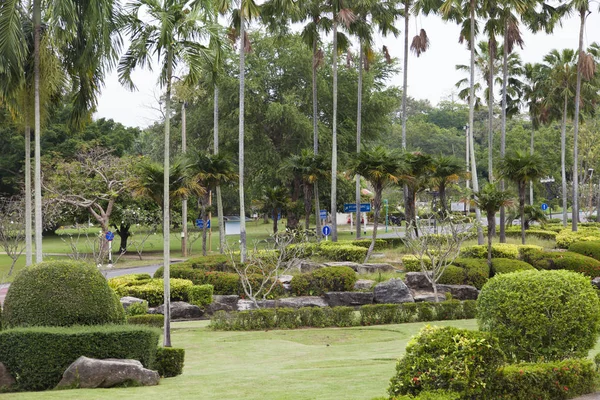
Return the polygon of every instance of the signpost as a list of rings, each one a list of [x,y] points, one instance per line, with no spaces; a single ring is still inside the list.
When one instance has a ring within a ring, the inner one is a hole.
[[[196,224],[197,228],[202,229],[203,229],[204,225],[204,220],[202,219],[196,219]],[[211,219],[207,220],[207,229],[210,228],[211,228]]]
[[[108,257],[109,261],[108,268],[112,268],[112,242],[114,239],[114,234],[112,231],[108,231],[105,236],[105,238],[108,242]]]
[[[344,206],[344,212],[347,213],[355,213],[356,211],[356,204],[354,203],[345,203]],[[361,203],[360,212],[370,212],[371,210],[371,204],[369,203]]]
[[[320,210],[320,219],[323,220],[327,218],[327,210]]]
[[[328,225],[324,225],[322,229],[322,232],[326,239],[327,242],[328,238],[328,237],[331,233],[331,229]]]
[[[550,209],[549,208],[549,207],[547,203],[542,203],[541,205],[541,209],[542,211],[546,211]],[[551,218],[552,218],[551,213],[551,211],[549,211],[550,217]]]

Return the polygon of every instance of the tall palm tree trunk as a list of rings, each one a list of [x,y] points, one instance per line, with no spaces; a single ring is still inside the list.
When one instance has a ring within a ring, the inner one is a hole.
[[[500,149],[500,157],[503,158],[506,152],[506,135],[507,113],[507,90],[508,68],[508,37],[507,33],[508,29],[508,21],[505,19],[504,30],[503,63],[502,94],[501,126]],[[503,204],[500,209],[500,235],[499,239],[500,243],[506,243],[506,230],[505,232],[506,220],[505,208]],[[503,177],[500,182],[500,190],[505,191],[505,182]]]
[[[568,97],[565,92],[564,102],[562,123],[561,130],[561,169],[562,187],[563,227],[567,227],[567,192],[566,169],[566,131],[567,115]]]
[[[337,15],[335,15],[333,25],[333,54],[332,58],[333,68],[333,105],[332,128],[332,158],[331,181],[331,207],[330,211],[332,216],[332,225],[331,234],[333,242],[337,242],[337,162],[337,105],[338,101],[337,94],[338,85],[337,78],[337,50],[338,52],[337,28],[338,24],[337,19]]]
[[[473,191],[477,193],[479,190],[476,163],[474,148],[474,137],[473,133],[474,129],[474,88],[475,52],[475,36],[474,32],[475,16],[475,0],[471,0],[470,9],[470,18],[471,22],[470,31],[470,79],[469,102],[469,124],[471,167],[472,183]],[[477,222],[478,244],[481,245],[484,243],[483,232],[479,223],[481,219],[481,214],[480,209],[477,205],[475,208]]]
[[[526,181],[522,181],[518,183],[519,201],[520,220],[521,230],[521,239],[523,246],[525,243],[525,218],[524,213],[525,201],[526,185]]]
[[[202,239],[202,252],[203,256],[207,256],[207,224],[208,226],[206,207],[210,200],[210,192],[207,190],[201,205],[201,219],[203,220]]]
[[[217,212],[218,216],[219,232],[219,250],[220,254],[224,254],[225,242],[225,230],[221,189],[220,185],[216,185]],[[219,88],[215,83],[214,88],[213,130],[213,147],[215,156],[219,153]]]
[[[318,62],[317,57],[318,49],[318,45],[316,37],[313,39],[312,66],[312,83],[313,131],[313,147],[314,155],[318,156],[318,110],[317,87],[317,72]],[[320,209],[318,185],[318,181],[315,181],[313,190],[314,194],[315,208],[316,232],[317,241],[321,239],[321,230]]]
[[[493,118],[494,96],[493,89],[494,79],[495,39],[490,39],[489,44],[489,69],[488,86],[489,90],[488,97],[488,179],[491,184],[494,181],[493,176]]]
[[[375,192],[374,203],[374,211],[373,232],[372,239],[365,258],[364,263],[367,263],[374,249],[377,235],[378,223],[381,207],[382,192],[383,188],[376,188]]]
[[[407,106],[407,95],[408,71],[409,35],[408,37],[409,28],[410,0],[404,0],[404,4],[405,8],[404,13],[404,32],[403,77],[402,104],[402,150],[406,152],[407,146],[406,134],[407,116],[406,110]],[[409,198],[408,185],[404,184],[403,187],[403,196],[405,208],[405,212],[408,216],[407,209]]]
[[[242,10],[240,10],[240,47],[239,60],[240,64],[239,87],[239,179],[240,223],[240,260],[242,263],[246,262],[247,253],[246,236],[245,211],[244,180],[244,125],[245,77],[245,19]]]
[[[185,257],[187,256],[187,248],[188,230],[187,226],[188,216],[188,203],[187,198],[184,197],[182,200],[182,231],[183,233],[181,242],[181,246],[182,256]],[[182,122],[181,120],[182,128],[182,144],[181,149],[184,154],[187,150],[186,125],[186,103],[184,100],[182,103],[181,114]]]
[[[534,155],[534,136],[535,130],[533,127],[533,123],[530,138],[530,155]],[[530,205],[534,205],[534,197],[533,180],[532,180],[528,183],[530,183]]]
[[[33,262],[32,243],[32,207],[31,198],[32,194],[31,187],[31,128],[29,124],[28,116],[26,116],[25,139],[25,240],[26,266],[30,266]]]
[[[487,221],[488,225],[487,230],[487,260],[488,266],[491,272],[492,266],[492,239],[495,233],[495,213],[489,212],[487,215]]]
[[[360,153],[361,141],[362,117],[362,96],[363,74],[363,45],[361,40],[359,46],[359,54],[358,79],[357,109],[357,141],[356,148],[357,154]],[[357,174],[355,178],[356,182],[355,196],[356,200],[356,238],[360,240],[361,234],[361,212],[360,207],[361,203],[360,182],[360,175]]]
[[[579,10],[580,16],[580,29],[579,34],[578,57],[575,100],[574,120],[573,163],[573,189],[572,212],[572,231],[577,231],[578,229],[579,209],[578,204],[578,142],[579,119],[581,92],[581,85],[582,75],[581,66],[583,50],[583,38],[585,25],[585,21],[587,9],[583,8]]]
[[[305,221],[305,229],[309,231],[310,221],[310,217],[312,202],[312,190],[311,185],[309,182],[305,182],[303,186],[304,201]]]
[[[33,5],[34,39],[34,136],[35,134],[34,143],[34,193],[35,223],[35,235],[36,263],[43,262],[42,241],[42,232],[43,228],[42,219],[42,205],[41,182],[41,126],[40,103],[40,52],[41,30],[41,0],[34,0]]]
[[[172,48],[167,51],[167,86],[165,104],[165,110],[164,147],[164,161],[163,200],[163,247],[164,289],[164,320],[163,347],[171,347],[170,326],[170,229],[170,203],[169,194],[170,184],[169,180],[170,172],[170,123],[171,101],[172,57],[173,59]]]

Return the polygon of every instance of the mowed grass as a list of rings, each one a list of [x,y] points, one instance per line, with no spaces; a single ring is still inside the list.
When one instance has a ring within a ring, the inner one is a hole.
[[[389,380],[394,373],[397,358],[403,354],[408,340],[427,324],[421,323],[345,328],[285,330],[242,332],[216,332],[207,328],[208,321],[176,323],[172,325],[172,345],[186,349],[186,358],[183,376],[161,380],[160,386],[110,389],[82,389],[1,395],[3,399],[140,399],[158,398],[162,399],[243,400],[354,400],[366,400],[385,395]],[[431,324],[472,329],[477,329],[475,320],[435,322]]]

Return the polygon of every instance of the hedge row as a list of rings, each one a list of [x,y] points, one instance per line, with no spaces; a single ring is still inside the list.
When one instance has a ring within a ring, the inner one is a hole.
[[[60,381],[63,373],[69,365],[81,356],[100,359],[113,358],[138,360],[146,367],[151,367],[155,360],[160,331],[154,328],[140,326],[120,325],[105,325],[101,326],[72,327],[68,328],[54,327],[17,328],[0,331],[0,359],[15,378],[19,390],[44,390],[54,388]]]
[[[527,237],[534,237],[543,240],[552,240],[550,241],[556,240],[557,233],[559,232],[551,230],[543,229],[539,229],[531,228],[525,231]],[[505,232],[507,237],[516,238],[521,238],[521,231],[519,226],[514,228],[507,228]],[[499,227],[496,232],[499,233]]]
[[[141,315],[135,315],[127,317],[127,323],[133,325],[143,325],[160,328],[164,327],[164,316],[161,314],[145,314]]]
[[[581,223],[578,228],[578,231],[574,232],[569,228],[567,229],[563,229],[557,234],[556,239],[556,247],[562,249],[568,249],[570,245],[575,242],[588,241],[600,241],[600,230],[598,226],[583,226]]]
[[[542,250],[542,246],[530,245],[519,245],[503,243],[496,243],[492,245],[492,258],[502,258],[517,259],[522,258],[525,253],[532,250]],[[465,258],[476,258],[487,259],[487,245],[473,245],[463,247],[460,252],[460,257]]]
[[[524,260],[537,269],[542,270],[553,270],[562,269],[581,273],[592,278],[600,275],[600,261],[584,255],[568,251],[531,251],[525,255]]]
[[[319,245],[317,254],[330,260],[337,261],[349,261],[358,263],[362,263],[366,256],[368,249],[360,246],[349,243],[337,243],[325,241]]]
[[[586,256],[591,257],[597,260],[600,260],[600,239],[595,241],[587,241],[575,242],[570,245],[568,249],[571,252],[577,253]]]
[[[291,287],[292,293],[298,296],[307,295],[316,296],[320,296],[327,292],[337,292],[352,291],[357,280],[356,272],[351,267],[324,267],[308,273],[295,275],[291,282]]]
[[[131,296],[146,300],[150,306],[154,307],[164,303],[164,280],[159,278],[153,279],[146,278],[138,279],[142,274],[134,274],[133,276],[127,275],[120,277],[110,279],[109,284],[120,297]],[[205,306],[212,303],[213,287],[210,285],[196,285],[189,279],[171,278],[170,281],[170,297],[172,301],[186,301],[201,307]]]
[[[388,324],[441,320],[464,319],[474,318],[476,313],[476,301],[463,301],[451,300],[438,303],[375,304],[362,306],[357,314],[353,307],[305,307],[296,309],[290,308],[263,309],[229,313],[222,311],[215,313],[211,320],[210,327],[216,330],[252,330],[275,329],[291,329],[307,327],[345,327],[350,326]]]

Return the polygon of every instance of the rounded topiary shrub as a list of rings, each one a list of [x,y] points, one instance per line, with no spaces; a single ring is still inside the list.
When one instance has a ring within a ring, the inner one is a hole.
[[[538,271],[534,270],[499,275],[491,279],[484,285],[478,298],[478,322],[481,330],[489,331],[498,337],[502,347],[508,356],[517,361],[559,360],[566,358],[586,357],[590,349],[595,345],[600,327],[600,302],[588,278],[570,271]]]
[[[94,325],[125,322],[125,312],[116,294],[108,285],[107,281],[95,266],[73,261],[52,261],[38,264],[23,270],[15,279],[9,289],[5,300],[3,316],[4,322],[8,327],[25,326],[53,326]]]
[[[512,259],[498,258],[496,259],[492,259],[492,266],[495,274],[502,274],[521,271],[528,270],[535,270],[535,268],[530,264],[526,262],[518,260]]]
[[[600,241],[581,241],[579,242],[575,242],[570,245],[568,249],[569,251],[591,257],[597,260],[600,260]]]

